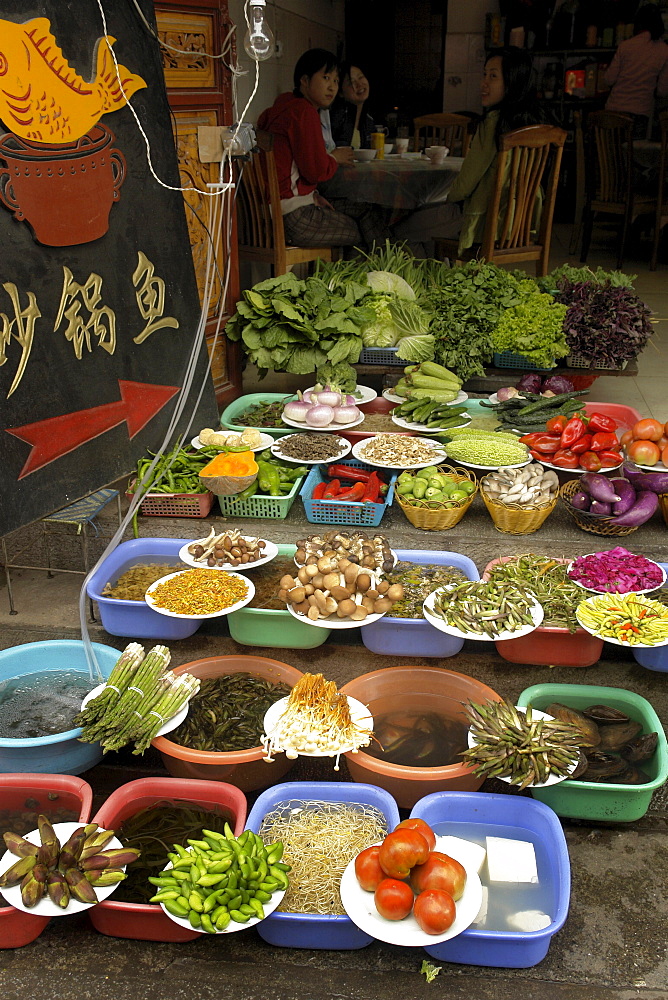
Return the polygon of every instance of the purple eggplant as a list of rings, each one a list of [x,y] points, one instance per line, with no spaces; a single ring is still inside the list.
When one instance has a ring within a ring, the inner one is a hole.
[[[644,476],[644,472],[634,463],[627,459],[623,464],[622,468],[622,472],[625,478],[629,480],[633,485]]]
[[[638,492],[635,504],[626,513],[614,518],[614,524],[622,526],[637,527],[649,520],[658,508],[659,502],[657,494],[649,490]]]
[[[591,500],[591,496],[587,493],[581,490],[576,492],[570,500],[570,505],[576,509],[588,511],[590,507]]]
[[[588,492],[592,497],[595,500],[609,504],[620,501],[621,498],[615,493],[610,480],[603,475],[595,473],[586,473],[580,477],[580,484],[582,488]]]
[[[647,490],[659,494],[664,494],[668,493],[668,473],[662,472],[645,472],[638,478],[633,481],[637,490]]]
[[[597,500],[592,500],[589,510],[590,513],[602,516],[609,516],[612,512],[612,505],[613,504]]]
[[[626,513],[634,504],[636,500],[636,489],[627,479],[615,478],[610,480],[611,486],[619,496],[620,500],[612,504],[612,514],[615,516]]]

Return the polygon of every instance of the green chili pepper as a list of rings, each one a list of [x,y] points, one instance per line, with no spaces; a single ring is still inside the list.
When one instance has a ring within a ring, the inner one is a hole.
[[[279,474],[277,468],[267,462],[261,461],[258,463],[259,471],[258,478],[260,489],[263,493],[270,495],[278,495],[280,482]]]

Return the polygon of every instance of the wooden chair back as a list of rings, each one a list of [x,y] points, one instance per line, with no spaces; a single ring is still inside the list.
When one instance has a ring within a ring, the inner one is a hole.
[[[256,136],[257,148],[237,172],[238,194],[236,199],[239,259],[272,264],[274,275],[286,273],[294,264],[321,259],[328,261],[333,259],[334,247],[295,247],[286,244],[279,186],[273,148],[273,134],[257,129]]]
[[[668,180],[666,176],[668,169],[668,109],[659,114],[659,122],[661,141],[659,160],[656,214],[650,270],[657,270],[658,253],[661,231],[668,223]]]
[[[586,129],[585,156],[585,171],[587,199],[596,210],[607,210],[602,206],[616,206],[618,211],[626,206],[633,195],[633,120],[628,116],[606,111],[597,111],[588,115]]]
[[[414,151],[418,152],[422,148],[426,148],[431,145],[444,145],[449,147],[451,155],[466,156],[469,148],[472,134],[472,119],[464,115],[452,113],[435,113],[414,118]]]

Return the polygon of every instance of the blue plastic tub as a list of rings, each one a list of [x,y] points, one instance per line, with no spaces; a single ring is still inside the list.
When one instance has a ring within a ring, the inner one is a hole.
[[[541,803],[523,796],[469,792],[439,792],[424,797],[414,805],[411,816],[426,820],[440,836],[450,834],[467,838],[461,827],[470,827],[470,837],[478,841],[487,836],[498,836],[520,840],[535,839],[539,882],[546,882],[550,890],[550,925],[544,929],[532,932],[483,930],[470,927],[454,938],[425,948],[427,953],[438,960],[473,965],[512,968],[526,968],[536,965],[546,956],[552,936],[561,929],[567,917],[570,895],[570,864],[566,840],[559,820],[551,809]]]
[[[333,500],[313,500],[313,492],[320,483],[328,481],[328,477],[323,472],[324,466],[315,465],[311,470],[301,490],[301,494],[307,520],[311,523],[321,523],[331,525],[379,526],[385,512],[392,504],[398,472],[390,476],[388,492],[381,503],[350,502]],[[373,467],[354,459],[337,462],[355,469],[362,469],[371,472]]]
[[[282,947],[339,950],[350,950],[363,948],[372,942],[373,938],[362,931],[346,915],[327,915],[292,913],[276,911],[256,926],[258,934],[268,943]],[[321,782],[308,782],[289,782],[276,785],[262,792],[256,801],[249,815],[246,826],[254,832],[258,833],[264,816],[280,804],[294,800],[300,801],[311,800],[358,803],[374,806],[385,815],[389,832],[399,823],[399,811],[394,798],[387,792],[373,785],[331,781]]]
[[[99,743],[90,744],[79,741],[82,729],[75,728],[65,732],[46,737],[16,739],[0,738],[0,772],[68,774],[80,774],[99,762],[103,755]],[[88,667],[83,642],[79,640],[50,640],[19,645],[0,652],[0,681],[26,674],[57,670],[76,670],[88,674]],[[119,650],[97,643],[92,643],[98,664],[104,677],[108,677],[121,654]]]
[[[449,657],[457,654],[463,648],[464,640],[439,631],[425,619],[414,619],[398,618],[388,615],[360,629],[363,643],[372,652],[399,657]],[[433,564],[452,566],[463,571],[469,580],[479,581],[479,572],[474,562],[466,556],[447,551],[413,550],[397,549],[396,553],[399,560],[414,562],[420,565]]]
[[[88,596],[98,604],[101,621],[104,628],[109,634],[136,639],[151,639],[165,642],[188,638],[201,626],[201,620],[171,618],[159,613],[144,602],[117,599],[103,596],[102,592],[107,582],[115,583],[121,575],[135,565],[151,563],[162,563],[174,565],[175,570],[187,568],[178,558],[179,549],[191,539],[159,538],[147,537],[121,542],[103,562],[89,580],[87,588]]]
[[[655,648],[645,648],[633,647],[633,655],[636,661],[642,666],[654,671],[663,672],[668,672],[668,645]],[[668,563],[658,563],[662,568],[668,572]]]

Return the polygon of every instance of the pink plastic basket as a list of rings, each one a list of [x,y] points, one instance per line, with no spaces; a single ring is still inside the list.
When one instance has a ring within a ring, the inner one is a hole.
[[[204,518],[208,515],[214,503],[215,495],[210,491],[200,494],[194,494],[146,493],[139,506],[139,512],[144,515],[151,516]],[[125,494],[130,500],[135,495],[129,491]]]

